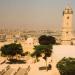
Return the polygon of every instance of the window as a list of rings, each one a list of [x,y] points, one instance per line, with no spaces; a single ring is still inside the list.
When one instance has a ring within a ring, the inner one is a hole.
[[[69,19],[69,16],[66,18]]]
[[[68,34],[68,32],[65,33]]]

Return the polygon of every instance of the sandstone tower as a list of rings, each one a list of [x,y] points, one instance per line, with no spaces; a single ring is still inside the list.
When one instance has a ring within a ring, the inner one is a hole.
[[[64,9],[63,14],[63,22],[62,29],[61,40],[61,44],[68,45],[69,43],[69,46],[72,42],[71,41],[73,36],[72,35],[72,21],[73,11],[71,7],[68,6]]]

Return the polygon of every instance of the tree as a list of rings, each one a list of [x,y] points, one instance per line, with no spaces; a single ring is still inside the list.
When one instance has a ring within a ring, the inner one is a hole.
[[[34,48],[35,50],[33,54],[31,55],[34,56],[35,56],[38,61],[38,58],[42,56],[43,55],[44,55],[43,58],[46,62],[46,70],[47,68],[47,58],[51,56],[52,52],[52,45],[55,44],[56,44],[56,39],[54,37],[50,36],[43,35],[38,38],[39,42],[40,45],[35,46]]]
[[[58,69],[61,75],[75,75],[75,58],[69,58],[71,57],[67,58],[64,57],[64,58],[59,61],[56,66],[57,66]]]
[[[35,50],[33,54],[31,55],[34,56],[35,56],[38,61],[38,58],[42,56],[43,55],[44,55],[43,58],[46,62],[46,70],[47,68],[47,58],[51,56],[52,52],[52,45],[55,44],[56,44],[56,39],[54,37],[50,36],[43,35],[38,38],[39,42],[40,45],[35,46],[34,48]]]
[[[47,57],[50,57],[52,53],[52,45],[37,45],[39,46],[35,46],[35,50],[33,54],[31,55],[36,57],[36,59],[37,61],[39,57],[43,57],[43,58],[46,62],[46,71],[47,69]],[[42,56],[43,55],[45,56]]]
[[[2,55],[5,55],[13,58],[14,55],[15,57],[18,53],[20,56],[23,52],[23,50],[21,44],[11,43],[12,44],[4,45],[5,46],[1,47],[1,51]]]
[[[51,36],[48,36],[48,37],[50,44],[54,45],[55,43],[56,45],[56,41],[55,37]]]
[[[40,36],[38,40],[39,40],[40,45],[46,45],[53,44],[51,45],[56,44],[56,40],[55,37],[51,36],[41,35],[43,36]]]

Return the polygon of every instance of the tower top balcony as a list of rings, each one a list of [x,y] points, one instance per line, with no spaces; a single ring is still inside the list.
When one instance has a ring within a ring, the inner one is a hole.
[[[64,9],[63,14],[63,15],[66,14],[73,14],[73,11],[71,7],[69,6],[68,6]]]

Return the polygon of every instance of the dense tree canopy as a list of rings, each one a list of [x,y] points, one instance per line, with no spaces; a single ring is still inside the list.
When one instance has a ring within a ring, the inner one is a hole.
[[[52,46],[50,45],[39,45],[34,47],[35,50],[33,54],[31,55],[33,56],[40,57],[42,55],[40,54],[45,54],[45,56],[50,57],[52,52]]]
[[[3,55],[8,55],[6,56],[10,55],[11,56],[15,56],[17,54],[22,54],[23,52],[23,50],[21,44],[11,43],[12,44],[4,45],[5,46],[1,47],[1,51]]]
[[[75,58],[64,58],[57,63],[57,67],[61,75],[75,75]]]
[[[40,57],[43,57],[43,58],[46,62],[46,70],[47,68],[47,57],[50,57],[52,53],[52,45],[55,44],[56,44],[56,39],[54,37],[50,36],[49,36],[44,35],[40,36],[38,40],[40,45],[35,46],[34,48],[35,50],[33,54],[31,55],[34,56],[35,56],[38,61],[39,56]],[[43,55],[44,56],[42,56],[42,55]]]
[[[48,36],[48,38],[50,42],[50,44],[53,44],[51,45],[56,44],[56,40],[55,37],[51,36]]]
[[[39,40],[40,45],[46,45],[53,44],[51,45],[56,44],[56,40],[53,36],[49,36],[43,35],[41,36],[40,36],[38,40]]]
[[[40,57],[43,57],[43,58],[46,62],[46,70],[48,70],[47,67],[47,57],[50,57],[52,53],[52,45],[37,45],[39,46],[35,46],[35,50],[33,54],[31,55],[34,56],[35,56],[38,61],[39,56]],[[43,55],[44,56],[42,56],[42,55]]]

